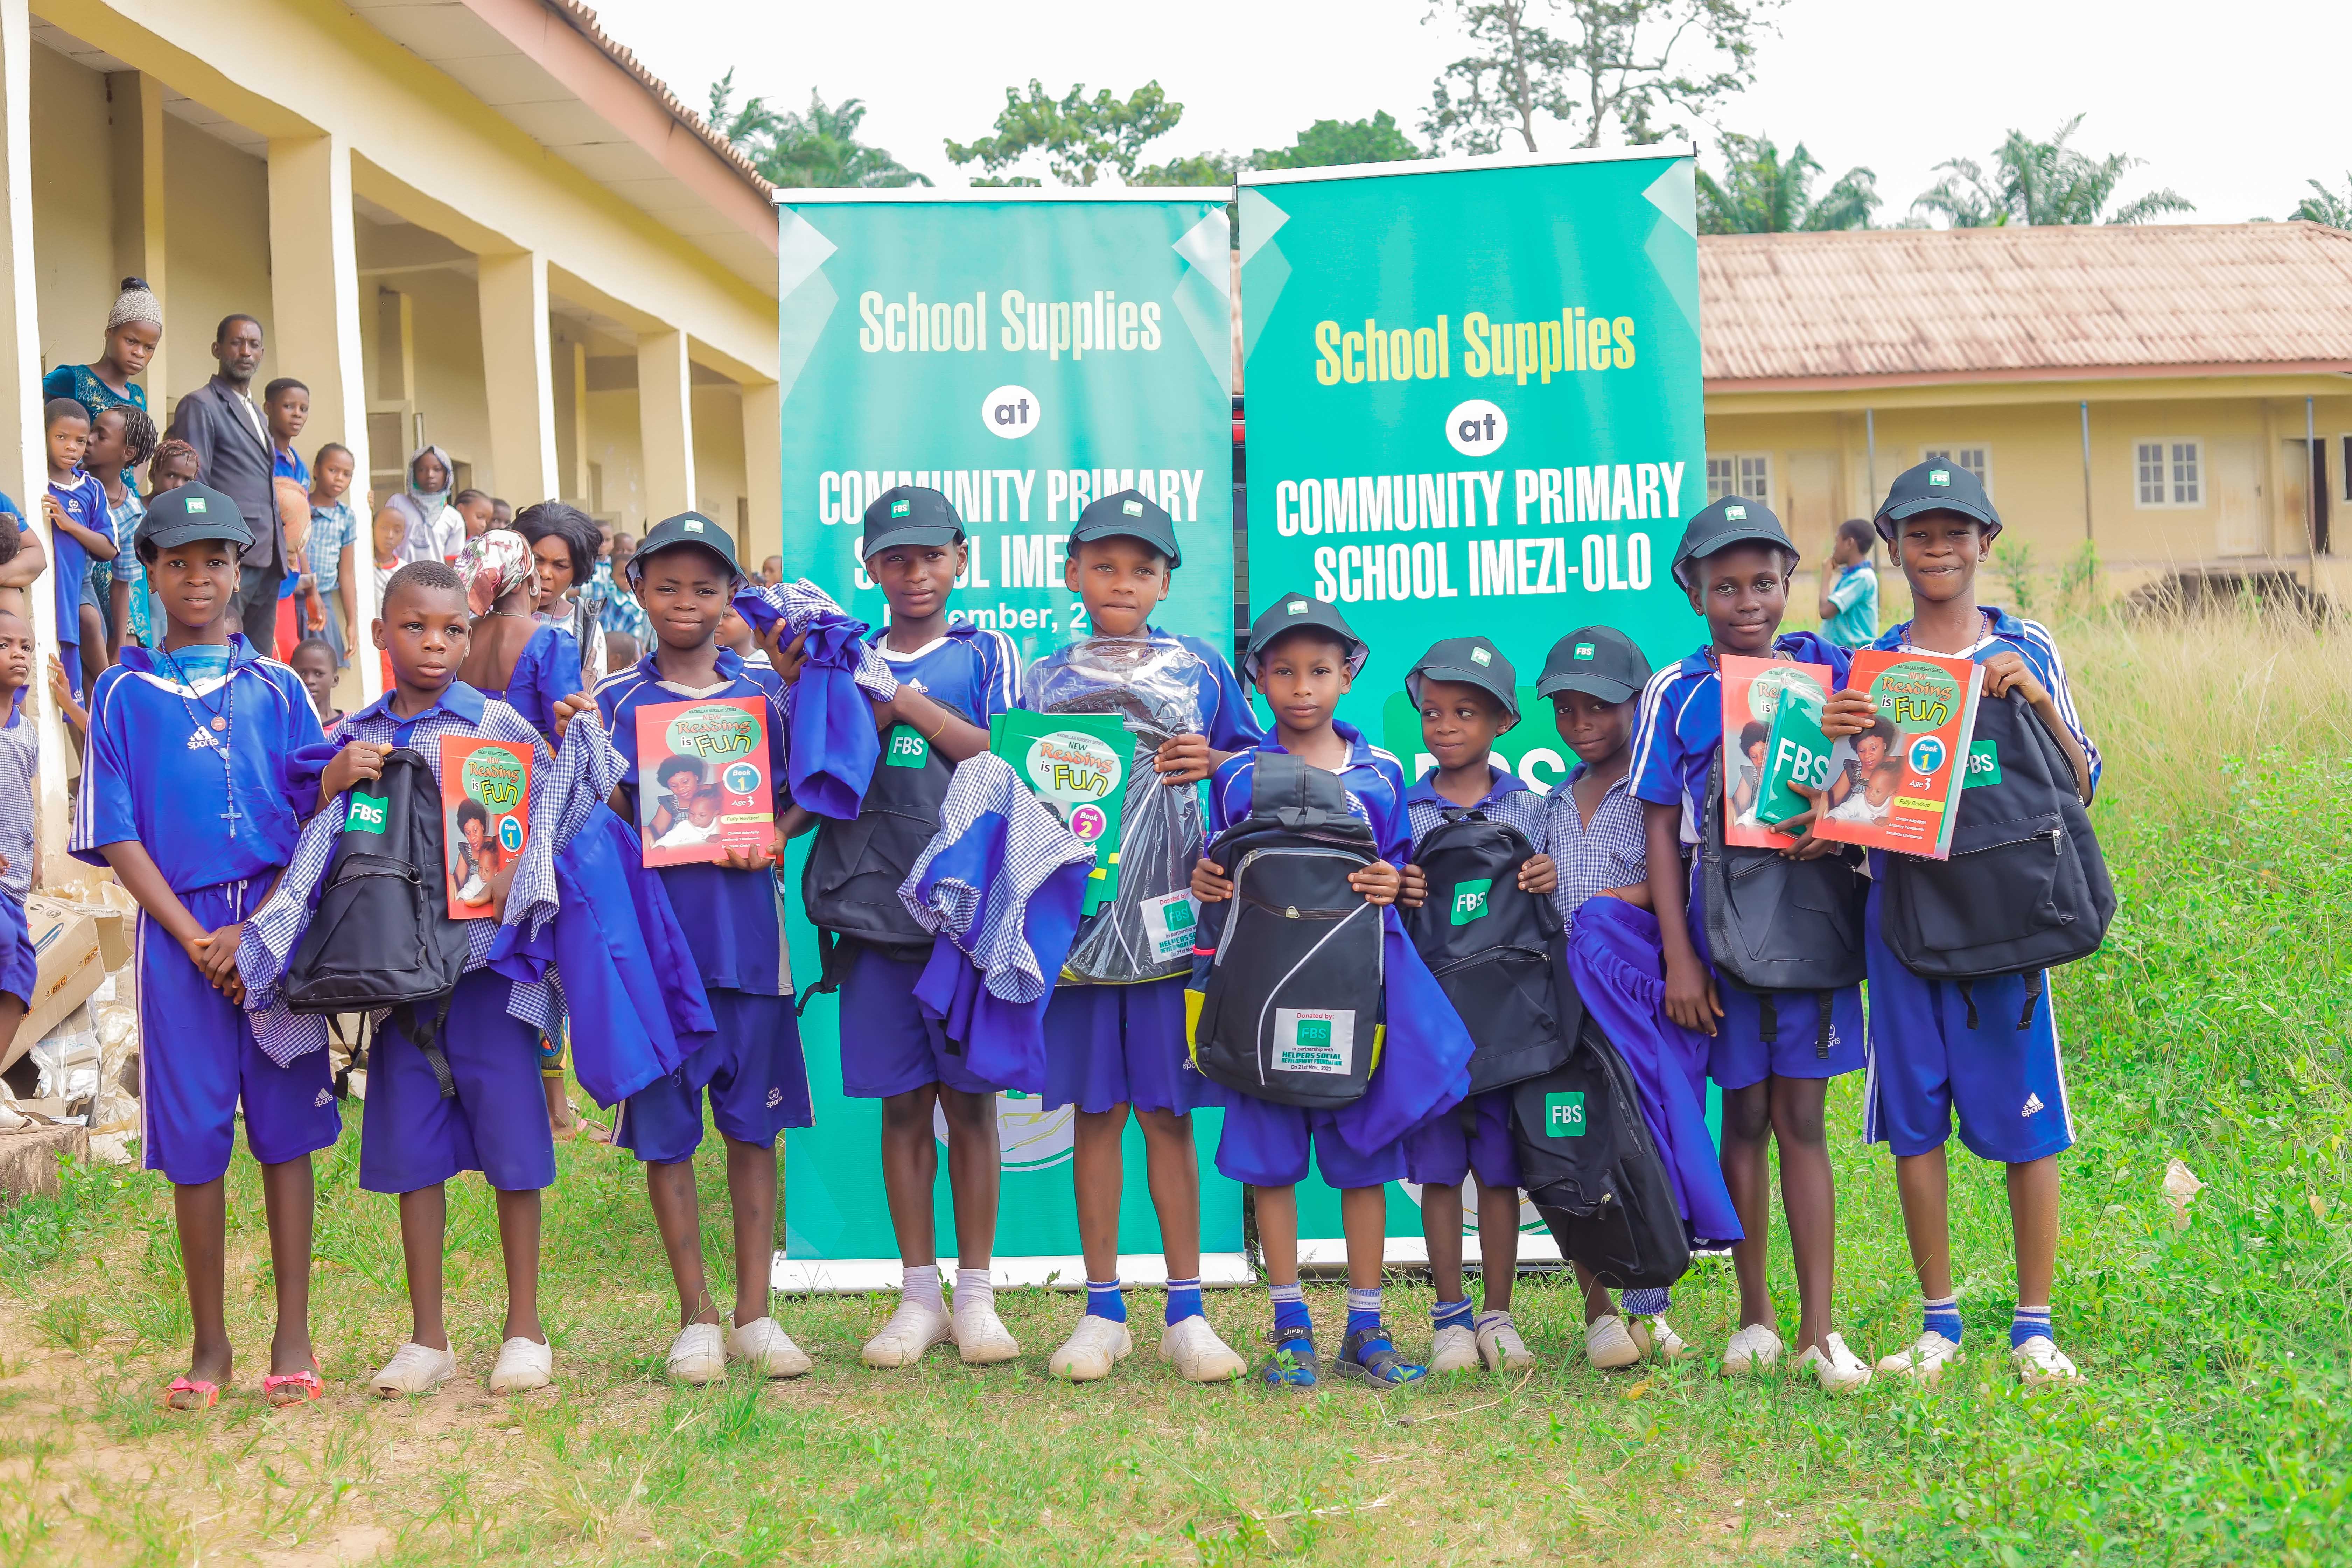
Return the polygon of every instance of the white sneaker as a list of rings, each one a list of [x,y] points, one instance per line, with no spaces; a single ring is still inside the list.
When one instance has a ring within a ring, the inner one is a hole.
[[[812,1359],[796,1345],[771,1315],[735,1328],[726,1340],[724,1352],[726,1361],[748,1363],[757,1373],[771,1379],[798,1377],[813,1368]]]
[[[1661,1315],[1651,1317],[1643,1328],[1643,1336],[1646,1341],[1646,1353],[1651,1359],[1668,1363],[1677,1363],[1696,1355],[1696,1350],[1675,1331],[1664,1318]]]
[[[880,1331],[865,1344],[860,1358],[867,1367],[886,1369],[917,1364],[931,1348],[951,1338],[948,1313],[923,1302],[902,1299],[900,1305]]]
[[[380,1398],[425,1395],[433,1393],[454,1375],[457,1367],[453,1352],[446,1349],[433,1349],[412,1341],[402,1343],[370,1384],[372,1392]]]
[[[1116,1363],[1132,1352],[1132,1339],[1127,1324],[1089,1313],[1082,1314],[1078,1326],[1049,1360],[1049,1373],[1073,1381],[1096,1381],[1108,1376]]]
[[[722,1381],[726,1375],[725,1334],[717,1323],[691,1322],[684,1326],[673,1339],[667,1356],[666,1370],[672,1381],[698,1385]]]
[[[1870,1366],[1851,1352],[1838,1333],[1825,1334],[1822,1344],[1807,1348],[1796,1360],[1798,1371],[1811,1371],[1825,1392],[1840,1394],[1864,1387],[1873,1375]]]
[[[488,1391],[494,1394],[514,1394],[545,1387],[551,1382],[551,1345],[519,1336],[506,1340],[500,1346],[488,1383]]]
[[[1734,1332],[1727,1343],[1722,1366],[1725,1375],[1744,1375],[1772,1367],[1778,1363],[1785,1350],[1784,1342],[1772,1328],[1759,1324],[1744,1326]]]
[[[2012,1350],[2012,1358],[2021,1382],[2029,1385],[2054,1383],[2079,1383],[2084,1380],[2076,1366],[2047,1336],[2035,1335]]]
[[[999,1363],[1015,1359],[1020,1353],[1019,1344],[992,1307],[976,1300],[967,1303],[959,1298],[950,1316],[950,1332],[963,1364],[981,1365]]]
[[[1427,1368],[1432,1374],[1478,1369],[1481,1364],[1476,1330],[1455,1324],[1439,1327],[1434,1331]]]
[[[1888,1375],[1908,1377],[1922,1384],[1935,1384],[1946,1366],[1959,1363],[1963,1358],[1961,1345],[1933,1330],[1927,1330],[1907,1348],[1884,1356],[1874,1364],[1877,1373]]]
[[[1643,1352],[1621,1316],[1610,1314],[1588,1322],[1585,1327],[1585,1345],[1588,1361],[1596,1368],[1612,1370],[1634,1364],[1642,1359]]]
[[[1531,1364],[1533,1360],[1507,1310],[1481,1313],[1475,1321],[1475,1347],[1481,1362],[1489,1372],[1515,1372],[1523,1370]]]
[[[1207,1384],[1230,1381],[1246,1374],[1246,1363],[1218,1336],[1204,1316],[1195,1313],[1164,1328],[1160,1345],[1160,1359],[1172,1364],[1186,1381]]]

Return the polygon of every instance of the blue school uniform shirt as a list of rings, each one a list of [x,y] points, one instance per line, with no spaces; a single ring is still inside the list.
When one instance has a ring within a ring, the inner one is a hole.
[[[1558,866],[1558,880],[1552,901],[1566,922],[1586,900],[1607,889],[1643,883],[1647,874],[1646,839],[1642,804],[1631,794],[1631,770],[1611,784],[1588,821],[1580,815],[1574,786],[1591,770],[1580,763],[1546,800],[1549,850]]]
[[[1202,731],[1214,750],[1246,752],[1259,749],[1265,733],[1229,662],[1214,647],[1203,639],[1186,634],[1171,634],[1146,626],[1140,637],[1157,645],[1181,647],[1200,661],[1192,677]],[[1042,676],[1068,655],[1075,643],[1042,657],[1024,674],[1021,708],[1034,710]],[[1396,793],[1401,797],[1403,789],[1401,770]]]
[[[562,700],[581,691],[582,655],[577,640],[570,632],[541,623],[516,658],[504,690],[484,690],[484,695],[504,700],[524,717],[551,745],[554,739],[554,708]]]
[[[1834,611],[1821,627],[1823,638],[1849,650],[1868,647],[1878,634],[1879,586],[1876,570],[1864,561],[1845,567],[1827,595]]]
[[[1390,865],[1401,867],[1410,861],[1413,837],[1406,805],[1407,790],[1401,763],[1393,754],[1369,742],[1359,730],[1346,721],[1334,720],[1334,730],[1349,747],[1349,762],[1337,773],[1348,794],[1350,808],[1372,827],[1376,854]],[[1257,751],[1284,752],[1277,737],[1251,742],[1249,749],[1231,758],[1216,770],[1211,780],[1209,837],[1213,839],[1229,826],[1249,816]]]
[[[58,609],[58,642],[79,647],[80,629],[79,612],[90,557],[83,545],[61,529],[53,529],[51,570]],[[75,482],[68,487],[49,480],[48,492],[75,523],[110,541],[115,538],[110,509],[102,484],[94,477],[77,470]],[[79,690],[79,666],[72,660],[65,661]]]
[[[1961,653],[1946,657],[1964,657],[1979,665],[2004,651],[2015,651],[2051,696],[2063,723],[2084,751],[2095,792],[2103,768],[2103,757],[2084,729],[2072,696],[2063,659],[2048,629],[2040,624],[2015,616],[1995,606],[1981,606],[1986,630],[1977,642]],[[1906,621],[1890,629],[1872,646],[1881,650],[1894,652],[1932,651],[1915,648],[1909,640],[1914,623]]]
[[[1708,773],[1722,742],[1720,679],[1704,647],[1678,662],[1654,673],[1642,694],[1634,738],[1632,773],[1633,796],[1645,803],[1683,805],[1681,841],[1688,846],[1699,843],[1698,819],[1706,796]],[[1832,670],[1833,689],[1843,689],[1853,654],[1811,631],[1776,637],[1772,647],[1793,661],[1826,666]]]
[[[953,624],[942,637],[911,652],[895,652],[886,645],[887,626],[868,637],[898,680],[957,710],[971,722],[985,727],[992,717],[1019,706],[1022,667],[1011,637],[999,630]]]
[[[1437,771],[1433,766],[1404,792],[1411,842],[1409,854],[1416,856],[1428,835],[1444,823],[1447,811],[1467,809],[1510,826],[1527,837],[1538,854],[1549,854],[1549,826],[1545,798],[1529,789],[1522,779],[1489,761],[1490,788],[1475,805],[1465,808],[1439,794],[1434,785]]]
[[[777,878],[772,870],[736,871],[699,863],[658,868],[681,928],[697,958],[704,985],[766,995],[792,994]],[[731,650],[721,647],[717,655],[719,683],[711,690],[693,691],[661,681],[652,654],[601,683],[594,693],[604,722],[628,768],[627,784],[634,806],[639,763],[635,712],[641,707],[697,700],[755,698],[765,703],[770,774],[778,783],[776,809],[786,807],[785,715]]]
[[[82,785],[69,847],[76,858],[103,868],[102,845],[134,840],[143,844],[173,890],[183,892],[263,876],[287,865],[304,821],[319,805],[319,775],[327,757],[318,716],[299,679],[288,666],[258,655],[245,637],[234,636],[226,646],[226,670],[199,674],[158,650],[125,647],[119,664],[101,672],[93,688]],[[231,721],[225,733],[209,727],[215,712]],[[235,832],[226,817],[234,802]]]

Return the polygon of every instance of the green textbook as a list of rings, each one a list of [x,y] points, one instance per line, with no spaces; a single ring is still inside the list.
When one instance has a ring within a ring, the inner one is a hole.
[[[1120,836],[1127,780],[1135,749],[1123,718],[1117,714],[1040,714],[1016,710],[996,715],[990,722],[991,751],[1010,764],[1024,783],[1059,816],[1075,835],[1096,852],[1082,912],[1091,915],[1118,893]]]
[[[1819,689],[1810,683],[1790,683],[1781,694],[1769,729],[1764,765],[1754,814],[1759,825],[1776,826],[1814,809],[1817,801],[1799,793],[1797,786],[1816,791],[1826,790],[1831,777],[1832,745],[1822,730],[1823,701]]]

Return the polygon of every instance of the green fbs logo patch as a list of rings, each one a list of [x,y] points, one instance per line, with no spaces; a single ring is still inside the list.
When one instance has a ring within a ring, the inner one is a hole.
[[[909,516],[912,503],[908,500],[900,500],[892,503],[889,515],[894,518]]]
[[[1972,742],[1969,748],[1962,784],[1963,788],[2000,784],[2001,773],[1996,741]]]
[[[344,831],[384,834],[388,824],[388,801],[386,797],[354,793],[350,795]]]
[[[1139,517],[1143,515],[1142,503],[1138,500],[1130,500],[1123,502],[1122,512],[1124,516]]]
[[[1463,881],[1454,885],[1451,909],[1451,923],[1457,926],[1469,923],[1489,913],[1488,895],[1491,889],[1491,879]]]
[[[1927,476],[1927,484],[1936,487],[1948,487],[1951,482],[1949,470],[1938,468],[1930,470]]]
[[[1582,1091],[1551,1092],[1545,1097],[1545,1134],[1549,1137],[1580,1137],[1584,1135],[1588,1126],[1585,1110],[1585,1096]]]
[[[1580,643],[1575,646],[1572,656],[1575,659],[1588,661],[1595,658],[1595,645],[1589,643]]]
[[[929,755],[929,743],[920,733],[908,726],[899,725],[892,729],[885,762],[887,766],[919,768],[927,765]]]
[[[1308,602],[1303,600],[1291,600],[1286,606],[1286,614],[1293,616],[1307,614],[1309,607]]]

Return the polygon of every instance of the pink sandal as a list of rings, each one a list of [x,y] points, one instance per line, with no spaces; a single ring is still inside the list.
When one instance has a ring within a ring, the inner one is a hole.
[[[292,1373],[266,1375],[261,1386],[266,1399],[272,1407],[284,1407],[321,1400],[325,1393],[322,1381],[316,1371],[306,1369]],[[281,1399],[278,1396],[282,1390],[296,1391],[297,1397]]]
[[[220,1390],[216,1384],[182,1376],[175,1379],[168,1388],[163,1404],[164,1409],[185,1413],[210,1409],[217,1405]],[[203,1405],[192,1406],[179,1406],[173,1403],[173,1397],[183,1394],[194,1394],[203,1395]]]

